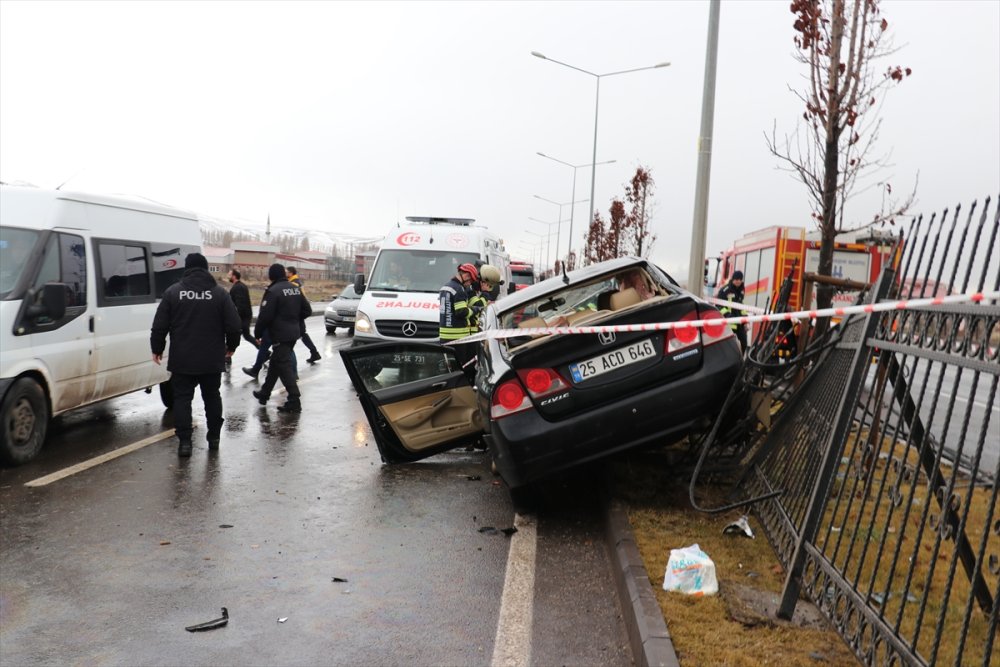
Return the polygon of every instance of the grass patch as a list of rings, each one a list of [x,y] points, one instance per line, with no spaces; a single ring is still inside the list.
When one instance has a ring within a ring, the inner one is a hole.
[[[615,494],[626,502],[636,541],[682,666],[709,665],[753,666],[760,665],[855,665],[857,661],[837,633],[820,622],[809,623],[804,627],[771,619],[758,608],[756,613],[747,614],[741,601],[748,589],[756,592],[757,601],[768,603],[778,599],[784,580],[784,573],[758,523],[751,517],[750,522],[757,539],[722,534],[723,528],[740,516],[739,512],[711,515],[695,511],[687,500],[687,480],[671,477],[668,455],[661,452],[639,452],[617,463],[613,472]],[[715,563],[720,586],[720,595],[700,598],[663,591],[662,586],[670,550],[698,543]],[[712,504],[724,504],[721,497],[712,498],[710,490],[699,497]]]

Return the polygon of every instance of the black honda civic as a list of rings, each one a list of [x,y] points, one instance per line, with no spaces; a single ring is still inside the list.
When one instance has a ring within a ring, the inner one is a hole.
[[[642,258],[628,257],[603,262],[557,276],[502,297],[486,310],[484,340],[468,344],[477,345],[475,382],[471,387],[449,346],[426,343],[387,343],[340,350],[370,423],[384,463],[412,462],[455,447],[484,442],[497,470],[515,496],[556,473],[638,446],[671,444],[718,413],[740,366],[740,349],[733,332],[716,308],[679,286],[669,275]],[[655,330],[652,323],[711,320],[703,326]],[[599,327],[596,331],[574,333],[576,327]]]

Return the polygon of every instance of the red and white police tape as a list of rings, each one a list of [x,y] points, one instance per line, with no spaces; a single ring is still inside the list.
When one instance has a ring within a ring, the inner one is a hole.
[[[706,297],[704,300],[714,305],[731,308],[732,309],[751,313],[762,314],[766,313],[765,309],[753,306],[749,306],[739,302],[734,302],[710,297]]]
[[[552,334],[588,334],[656,331],[675,329],[718,327],[723,324],[750,324],[760,322],[772,322],[825,317],[840,317],[857,314],[924,308],[947,304],[978,303],[1000,300],[1000,291],[991,291],[949,295],[940,297],[887,301],[872,304],[782,313],[777,313],[724,318],[720,315],[708,319],[652,323],[594,326],[560,326],[486,330],[447,344],[457,344],[477,342],[481,340]]]

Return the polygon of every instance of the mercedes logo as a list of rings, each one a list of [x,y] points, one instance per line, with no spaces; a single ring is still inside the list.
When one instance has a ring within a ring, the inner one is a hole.
[[[410,337],[414,336],[417,332],[418,329],[416,324],[411,321],[406,321],[402,326],[402,331],[403,335]]]
[[[611,344],[615,342],[616,338],[615,332],[603,332],[598,334],[598,338],[599,342],[603,345],[607,345]]]

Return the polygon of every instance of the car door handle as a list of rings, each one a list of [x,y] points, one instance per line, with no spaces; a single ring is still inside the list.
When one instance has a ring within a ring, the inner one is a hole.
[[[89,329],[89,332],[92,333],[94,332],[94,317],[93,315],[89,317],[89,321],[88,325]]]
[[[442,381],[438,382],[432,383],[431,388],[433,389],[437,389],[446,387],[447,383],[447,381]]]

